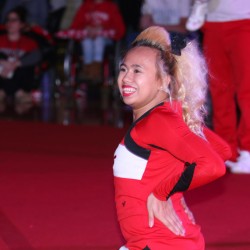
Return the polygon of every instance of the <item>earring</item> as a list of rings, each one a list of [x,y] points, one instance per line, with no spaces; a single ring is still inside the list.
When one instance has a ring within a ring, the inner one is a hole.
[[[172,100],[171,93],[169,88],[168,86],[165,90],[165,91],[168,95],[170,103]]]
[[[170,89],[167,87],[165,90],[165,91],[170,97]]]

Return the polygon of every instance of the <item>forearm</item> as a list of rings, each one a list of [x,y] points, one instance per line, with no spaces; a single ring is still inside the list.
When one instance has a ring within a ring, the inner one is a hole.
[[[204,128],[204,133],[207,140],[209,142],[211,146],[218,154],[222,159],[224,161],[229,160],[232,154],[230,147],[225,141],[212,131],[210,129],[206,128]]]
[[[184,165],[184,170],[181,172],[164,180],[155,188],[153,192],[156,197],[161,200],[167,199],[177,192],[184,192],[198,187],[209,183],[224,175],[226,170],[224,163],[218,156],[218,158],[211,160],[211,162],[204,163],[194,162],[191,163],[187,162]]]
[[[144,126],[148,125],[147,133],[143,133],[143,123],[137,125],[137,134],[142,138],[144,143],[152,145],[157,148],[164,150],[169,153],[169,157],[173,157],[172,164],[171,162],[167,163],[166,169],[169,173],[155,188],[153,191],[157,198],[163,200],[165,199],[174,193],[181,192],[204,185],[216,179],[225,174],[225,165],[220,155],[214,150],[209,141],[193,133],[183,121],[183,118],[173,113],[164,112],[160,114],[155,113],[152,120],[148,121]],[[220,138],[211,135],[209,139],[215,144],[213,145],[220,144]]]
[[[20,60],[20,63],[22,67],[30,66],[35,65],[40,62],[42,58],[42,54],[41,54],[40,50],[36,50],[34,51],[33,51],[24,55]]]

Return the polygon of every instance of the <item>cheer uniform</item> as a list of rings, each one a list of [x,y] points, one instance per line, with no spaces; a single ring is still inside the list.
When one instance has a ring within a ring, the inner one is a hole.
[[[153,250],[180,250],[186,249],[199,250],[204,249],[204,241],[199,226],[191,223],[181,204],[182,192],[208,183],[221,176],[225,173],[225,166],[223,161],[230,157],[230,150],[227,144],[221,139],[205,127],[204,131],[207,141],[196,135],[191,131],[183,120],[181,113],[181,105],[176,102],[171,103],[166,102],[158,105],[144,114],[143,116],[133,123],[122,141],[115,152],[114,167],[115,198],[118,218],[123,235],[127,242],[126,247],[130,250],[148,249]],[[151,229],[148,225],[148,215],[146,203],[150,193],[152,193],[159,199],[164,201],[171,196],[174,208],[177,214],[182,221],[186,232],[184,237],[175,235],[166,227],[159,220],[155,219],[155,224]]]

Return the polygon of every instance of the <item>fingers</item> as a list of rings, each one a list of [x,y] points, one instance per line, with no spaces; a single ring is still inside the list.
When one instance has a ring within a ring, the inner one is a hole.
[[[192,224],[196,224],[194,216],[190,209],[188,207],[185,201],[184,197],[182,197],[181,202],[182,205],[184,210],[187,215],[189,219],[192,223]]]
[[[154,196],[151,194],[150,194],[147,201],[148,218],[149,222],[149,227],[153,227],[154,223],[154,219],[153,204]]]
[[[151,211],[148,213],[149,217],[149,226],[151,229],[154,225],[154,215],[152,211]]]
[[[184,236],[185,234],[185,230],[182,224],[182,222],[179,218],[175,212],[171,199],[167,201],[161,201],[156,198],[155,198],[153,194],[150,194],[147,201],[148,217],[149,227],[153,227],[154,223],[154,217],[155,217],[160,221],[171,231],[175,234],[178,235]]]
[[[154,225],[154,213],[153,204],[153,200],[154,198],[152,194],[150,194],[148,198],[147,204],[148,214],[148,223],[149,227],[153,227]]]
[[[164,217],[162,217],[161,221],[167,228],[175,234],[178,235],[184,236],[185,234],[185,230],[183,226],[182,222],[176,214],[177,213],[173,212],[168,211],[167,215],[165,211],[165,213]]]
[[[187,213],[189,220],[193,223],[191,224],[196,224],[195,219],[193,214],[189,209],[185,209],[185,212]]]
[[[164,202],[164,219],[163,223],[174,233],[177,235],[185,236],[185,230],[180,219],[177,215],[175,211],[172,203],[171,198]]]

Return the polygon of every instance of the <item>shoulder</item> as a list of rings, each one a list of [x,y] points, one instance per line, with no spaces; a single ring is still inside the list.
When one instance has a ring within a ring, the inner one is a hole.
[[[0,34],[0,42],[1,44],[5,44],[8,39],[7,40],[7,35],[5,34]]]
[[[159,106],[154,109],[146,116],[136,124],[132,132],[138,138],[146,144],[152,144],[160,146],[164,144],[166,146],[167,143],[171,143],[175,141],[185,137],[191,133],[193,134],[183,119],[181,110],[180,109],[181,105],[175,105],[175,103],[166,104]]]
[[[180,103],[178,102],[166,102],[162,105],[160,105],[151,111],[142,121],[144,120],[144,122],[156,123],[160,121],[165,123],[166,122],[177,121],[181,120],[180,121],[184,122],[182,116],[182,108]]]
[[[29,36],[23,35],[21,38],[22,41],[25,42],[29,43],[30,44],[36,44],[36,41],[30,37]]]
[[[78,14],[82,13],[83,12],[88,11],[88,10],[93,8],[93,3],[88,1],[85,2],[85,0],[78,8],[76,12]]]
[[[178,127],[182,126],[186,127],[186,123],[184,121],[182,117],[182,112],[180,103],[176,102],[169,103],[167,102],[155,108],[147,115],[140,121],[138,123],[136,126],[137,129],[142,130],[151,130],[160,131],[164,130],[165,132],[173,130]]]
[[[113,9],[117,10],[118,9],[118,5],[114,2],[112,2],[106,1],[108,2],[104,2],[103,5],[105,8],[111,9],[115,10]]]
[[[24,34],[21,38],[21,42],[24,46],[25,48],[29,49],[33,49],[38,48],[38,46],[37,42],[33,39],[25,35]]]

